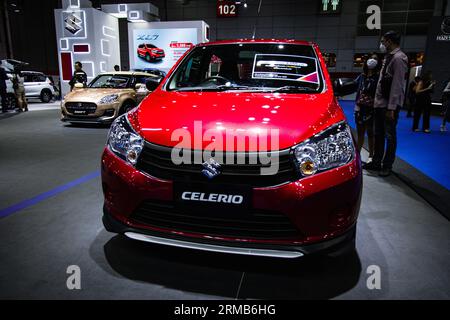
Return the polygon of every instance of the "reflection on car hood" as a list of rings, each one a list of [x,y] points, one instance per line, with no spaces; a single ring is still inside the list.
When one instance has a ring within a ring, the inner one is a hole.
[[[69,93],[65,97],[65,101],[68,102],[72,101],[73,102],[98,102],[102,98],[108,95],[113,94],[119,94],[119,95],[124,93],[133,92],[133,89],[121,89],[99,88],[100,89],[94,88],[85,88],[83,89],[75,89]]]
[[[297,144],[337,122],[342,121],[345,117],[330,90],[324,93],[318,94],[253,93],[246,92],[169,92],[157,90],[146,98],[137,111],[135,116],[138,132],[148,141],[159,145],[172,146],[178,145],[179,141],[172,141],[171,136],[174,130],[182,128],[194,136],[194,121],[202,121],[202,135],[207,129],[228,130],[245,133],[246,137],[256,135],[263,129],[279,129],[279,146],[275,149],[268,145],[267,150],[285,149]],[[257,151],[250,148],[242,149],[235,147],[236,151]],[[206,147],[211,141],[203,142],[202,148]],[[193,147],[186,144],[186,148]]]

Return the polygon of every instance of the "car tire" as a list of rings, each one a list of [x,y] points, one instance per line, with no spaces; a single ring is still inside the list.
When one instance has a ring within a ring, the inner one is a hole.
[[[52,100],[53,96],[50,90],[48,90],[44,89],[43,91],[42,89],[40,96],[40,100],[44,103],[48,103]]]
[[[151,57],[149,53],[146,53],[145,58],[147,62],[150,62],[151,61]]]
[[[125,101],[121,107],[120,110],[119,115],[122,115],[130,111],[136,107],[136,105],[131,101]]]

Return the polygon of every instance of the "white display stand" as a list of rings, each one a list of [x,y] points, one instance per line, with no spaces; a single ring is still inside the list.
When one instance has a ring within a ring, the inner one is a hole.
[[[83,70],[87,73],[89,81],[101,72],[113,71],[114,65],[120,65],[119,31],[118,18],[98,10],[91,7],[82,7],[85,3],[77,1],[71,1],[62,9],[57,9],[54,11],[55,19],[59,65],[62,95],[67,94],[70,90],[68,83],[73,72],[73,65],[77,60],[83,63]]]

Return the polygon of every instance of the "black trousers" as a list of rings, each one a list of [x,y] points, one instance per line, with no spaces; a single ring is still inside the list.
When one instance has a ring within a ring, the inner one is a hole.
[[[423,112],[423,122],[422,129],[425,130],[430,128],[430,121],[431,103],[417,103],[415,106],[414,110],[414,114],[413,129],[414,130],[418,129],[420,120]]]
[[[0,87],[0,95],[1,99],[2,111],[6,112],[7,110],[7,92],[6,88]]]
[[[382,167],[391,169],[395,160],[397,144],[397,134],[396,129],[398,121],[399,111],[399,107],[394,113],[394,119],[387,119],[386,116],[387,108],[374,108],[374,150],[373,163],[378,166],[384,166]]]

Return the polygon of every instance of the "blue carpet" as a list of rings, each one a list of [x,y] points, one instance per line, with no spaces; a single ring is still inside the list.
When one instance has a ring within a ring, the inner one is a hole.
[[[419,133],[414,133],[411,131],[412,125],[412,118],[406,118],[406,111],[401,111],[397,131],[398,139],[397,156],[411,165],[435,181],[450,190],[450,132],[441,133],[439,129],[442,121],[441,117],[432,116],[430,124],[432,130],[431,134]],[[354,101],[345,100],[341,100],[340,104],[344,111],[350,125],[355,128],[353,111],[354,107]],[[450,123],[447,126],[450,131]]]

